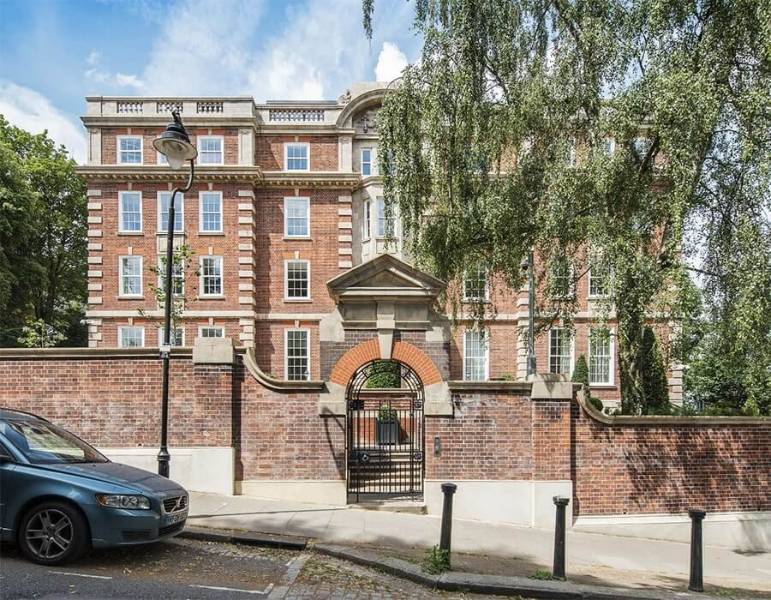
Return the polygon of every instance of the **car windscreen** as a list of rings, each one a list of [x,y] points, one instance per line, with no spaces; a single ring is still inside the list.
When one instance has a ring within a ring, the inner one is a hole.
[[[50,423],[40,421],[12,420],[0,421],[0,431],[32,464],[104,463],[108,460],[96,450],[72,434]]]

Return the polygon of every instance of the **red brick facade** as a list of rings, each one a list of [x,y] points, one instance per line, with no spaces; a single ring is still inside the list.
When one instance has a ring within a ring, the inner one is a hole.
[[[376,243],[365,253],[365,229],[375,238],[378,220],[376,200],[383,192],[379,177],[361,177],[359,149],[376,147],[375,129],[363,127],[362,115],[373,110],[370,88],[352,89],[351,99],[336,103],[278,104],[257,105],[250,98],[88,99],[88,111],[83,120],[90,135],[89,163],[80,169],[89,184],[89,346],[109,349],[119,346],[118,328],[127,326],[144,327],[144,346],[155,347],[162,313],[148,285],[157,278],[152,272],[166,241],[158,231],[158,194],[184,182],[185,173],[174,173],[159,163],[152,141],[165,127],[169,105],[180,108],[194,145],[202,135],[222,137],[222,164],[213,165],[199,156],[195,185],[184,195],[184,228],[177,240],[190,246],[193,256],[185,272],[184,345],[192,346],[201,326],[221,327],[237,346],[254,347],[260,367],[278,378],[285,378],[285,331],[301,327],[310,331],[310,377],[325,379],[338,355],[337,342],[327,338],[321,323],[337,309],[326,282],[385,250]],[[524,379],[526,364],[527,289],[512,290],[497,276],[489,284],[487,375],[490,379]],[[602,311],[590,294],[584,255],[576,256],[582,275],[575,283],[576,314],[571,364],[582,354],[589,360],[588,328],[599,322]],[[451,328],[437,359],[436,348],[422,348],[431,355],[443,379],[464,379],[464,332],[469,325],[470,304],[460,304],[457,324]],[[134,299],[119,296],[119,258],[128,255],[143,257],[142,295]],[[142,194],[142,232],[119,233],[119,192],[138,191]],[[209,255],[222,257],[222,297],[201,298],[199,260]],[[222,233],[201,232],[199,194],[209,191],[222,192]],[[297,197],[309,199],[308,237],[287,237],[285,199]],[[309,261],[309,299],[286,298],[286,261]],[[610,382],[594,385],[591,394],[605,401],[619,400],[619,364],[613,347]],[[118,164],[119,136],[141,136],[141,164]],[[307,144],[307,169],[287,170],[286,145]],[[536,338],[536,356],[539,373],[551,370],[548,331]],[[672,369],[671,382],[674,400],[681,396],[680,370]],[[370,227],[364,227],[365,203],[370,202]],[[669,331],[664,325],[660,337],[665,348]],[[406,337],[423,332],[402,331]],[[608,325],[614,330],[612,314]]]

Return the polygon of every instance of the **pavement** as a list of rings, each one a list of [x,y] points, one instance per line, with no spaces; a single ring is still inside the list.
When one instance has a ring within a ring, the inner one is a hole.
[[[440,519],[434,516],[262,499],[239,496],[192,493],[188,525],[304,537],[320,542],[369,548],[387,556],[420,562],[424,550],[438,543]],[[567,573],[569,579],[586,584],[684,590],[687,585],[689,564],[689,545],[677,542],[650,540],[572,531],[567,534]],[[553,531],[455,519],[452,532],[453,568],[484,574],[529,576],[552,569]],[[728,591],[735,590],[757,597],[771,596],[771,555],[764,553],[747,554],[709,545],[706,539],[704,550],[704,587],[718,586]]]

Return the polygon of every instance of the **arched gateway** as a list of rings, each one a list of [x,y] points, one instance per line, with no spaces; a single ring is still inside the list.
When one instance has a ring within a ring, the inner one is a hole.
[[[407,364],[394,360],[374,360],[358,368],[350,380],[346,390],[346,469],[348,502],[357,502],[395,498],[422,498],[425,467],[424,386],[418,374]]]
[[[362,502],[398,498],[423,499],[426,470],[425,437],[425,417],[452,414],[448,385],[448,330],[446,320],[432,309],[445,283],[418,270],[397,258],[386,254],[364,263],[329,281],[328,288],[337,305],[335,313],[322,324],[322,351],[326,350],[335,360],[328,360],[329,367],[324,398],[322,411],[345,415],[345,468],[347,502]]]

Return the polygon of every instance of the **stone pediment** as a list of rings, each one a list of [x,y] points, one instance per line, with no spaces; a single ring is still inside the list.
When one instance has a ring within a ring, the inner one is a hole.
[[[412,300],[422,298],[433,301],[446,286],[445,282],[421,271],[392,255],[384,254],[355,267],[328,281],[327,285],[331,296],[338,302],[343,299],[360,297],[381,298]]]
[[[349,270],[327,282],[328,289],[337,304],[343,327],[347,329],[378,329],[379,335],[400,328],[415,330],[429,329],[432,305],[446,285],[443,281],[421,271],[392,255],[384,254]],[[390,348],[390,344],[382,339],[383,356],[387,356],[386,347]]]

